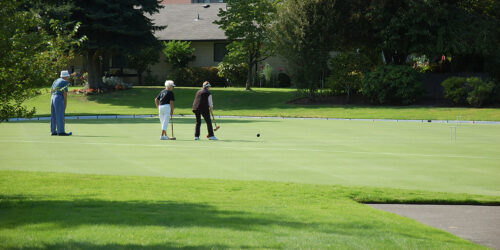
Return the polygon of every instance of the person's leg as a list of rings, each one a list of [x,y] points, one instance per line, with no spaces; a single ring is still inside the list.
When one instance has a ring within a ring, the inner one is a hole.
[[[162,126],[162,134],[163,132],[165,136],[167,136],[167,132],[170,119],[170,105],[164,105],[162,106],[163,114],[164,118],[162,119],[164,120]]]
[[[193,111],[195,115],[196,119],[195,132],[195,137],[199,137],[200,135],[201,120],[201,116],[199,111]]]
[[[161,136],[165,136],[166,134],[166,132],[164,128],[165,117],[163,108],[161,107],[163,106],[159,106],[159,117],[161,125]]]
[[[59,95],[55,97],[55,109],[56,115],[57,133],[60,134],[65,134],[64,113],[64,98],[61,96]]]
[[[57,134],[56,125],[56,118],[55,101],[55,96],[51,96],[51,120],[50,127],[52,136],[53,135]]]
[[[209,136],[210,137],[214,136],[214,134],[211,120],[210,113],[208,112],[203,112],[202,114],[205,121],[207,125],[207,128]]]

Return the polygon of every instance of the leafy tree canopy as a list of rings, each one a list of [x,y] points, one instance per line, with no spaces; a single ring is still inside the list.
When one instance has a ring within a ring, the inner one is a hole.
[[[264,46],[268,40],[268,33],[266,27],[273,19],[273,14],[276,12],[275,1],[269,0],[227,0],[227,10],[221,9],[218,15],[221,20],[215,21],[225,33],[229,40],[238,42],[238,44],[229,49],[230,53],[245,54],[246,63],[248,68],[248,72],[246,84],[246,89],[249,90],[254,76],[252,69],[260,62],[264,60],[274,53],[270,50],[271,46]],[[242,50],[240,53],[234,50]]]
[[[38,93],[37,87],[49,84],[58,77],[59,71],[65,68],[73,55],[72,47],[79,45],[84,39],[75,40],[75,35],[78,29],[78,24],[71,30],[65,31],[58,21],[50,21],[50,30],[45,29],[39,14],[32,10],[23,9],[23,2],[11,0],[2,1],[2,8],[0,8],[0,49],[0,95],[0,121],[13,117],[29,117],[34,114],[35,109],[30,109],[22,105],[24,101],[37,95]]]

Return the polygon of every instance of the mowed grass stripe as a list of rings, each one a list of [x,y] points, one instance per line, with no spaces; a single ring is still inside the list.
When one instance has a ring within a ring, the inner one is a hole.
[[[204,178],[234,180],[259,180],[319,184],[337,184],[357,186],[402,188],[409,189],[490,195],[500,195],[500,167],[498,158],[500,150],[500,126],[488,125],[464,125],[457,129],[457,141],[450,141],[449,127],[443,124],[378,123],[355,121],[328,121],[306,120],[221,119],[222,128],[216,134],[223,140],[215,142],[204,140],[197,142],[193,140],[194,120],[188,118],[176,119],[175,132],[178,141],[159,141],[159,124],[158,119],[102,120],[73,121],[69,125],[76,135],[69,137],[59,137],[49,136],[49,124],[45,122],[0,123],[0,140],[31,141],[26,143],[0,142],[0,169],[96,174],[157,176],[189,178]],[[57,142],[53,143],[38,143],[34,142]],[[262,137],[256,138],[258,132]]]
[[[291,151],[310,152],[343,153],[361,154],[384,155],[396,156],[403,157],[407,156],[416,157],[456,158],[475,159],[485,159],[500,160],[500,157],[490,157],[467,155],[458,155],[428,154],[397,153],[389,152],[374,152],[348,151],[330,150],[295,148],[275,148],[253,147],[226,147],[218,145],[177,145],[172,142],[161,144],[143,144],[121,143],[102,143],[80,142],[57,142],[41,141],[9,140],[0,140],[0,142],[15,143],[29,143],[52,144],[66,144],[101,145],[124,146],[130,146],[134,147],[138,146],[143,147],[162,147],[176,149],[181,148],[185,150],[190,150],[199,148],[212,149],[220,149],[242,151],[252,150],[277,151]],[[214,144],[218,142],[211,142]]]

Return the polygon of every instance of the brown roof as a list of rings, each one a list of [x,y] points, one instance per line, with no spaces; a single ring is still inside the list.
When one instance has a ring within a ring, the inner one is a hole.
[[[151,16],[155,25],[162,26],[167,26],[165,29],[155,32],[155,36],[160,40],[182,40],[189,41],[212,40],[225,40],[227,39],[224,33],[213,21],[218,20],[219,9],[226,9],[226,3],[210,3],[208,8],[205,8],[206,4],[170,4],[166,5],[157,13]]]

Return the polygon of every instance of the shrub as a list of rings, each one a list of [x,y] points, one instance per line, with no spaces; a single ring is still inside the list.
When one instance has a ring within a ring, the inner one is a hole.
[[[196,56],[193,56],[194,48],[191,48],[191,42],[176,41],[164,42],[163,52],[166,57],[166,62],[170,64],[174,70],[179,69],[186,68],[189,62],[194,60]]]
[[[218,76],[218,69],[214,67],[190,67],[174,70],[168,77],[176,82],[176,85],[181,86],[200,86],[204,81],[208,81],[212,84],[217,85],[225,85],[225,80]]]
[[[271,81],[272,73],[273,73],[273,69],[267,62],[262,68],[262,75],[265,79],[266,83],[266,85],[270,85]]]
[[[476,77],[471,77],[473,78],[468,78],[466,79],[467,83],[471,90],[468,94],[467,101],[469,104],[475,107],[479,107],[492,96],[495,86],[493,82],[491,81],[482,81],[480,78]]]
[[[345,53],[341,53],[330,59],[329,63],[333,73],[327,78],[326,86],[331,89],[333,94],[346,94],[348,98],[353,94],[359,93],[361,89],[361,83],[365,73],[367,72],[372,64],[368,57],[360,53],[352,52],[347,52]]]
[[[415,70],[412,67],[404,65],[384,65],[379,67],[374,71],[366,74],[362,81],[362,93],[369,98],[372,103],[377,103],[381,104],[390,103],[398,103],[407,105],[413,103],[418,99],[423,96],[424,92],[421,80],[421,75]]]
[[[493,81],[484,81],[477,77],[471,77],[467,78],[461,77],[451,77],[442,82],[445,98],[449,99],[455,104],[465,104],[467,103],[475,107],[479,107],[488,102],[493,102],[495,98],[495,92],[497,87]]]
[[[141,82],[145,85],[151,85],[151,86],[155,85],[159,85],[163,86],[164,83],[162,81],[157,75],[153,75],[151,70],[149,69],[146,70],[146,76],[145,74],[143,81]]]
[[[291,86],[291,79],[286,73],[280,72],[278,75],[278,77],[279,87],[286,88],[287,88]]]
[[[460,77],[450,77],[442,82],[441,85],[443,86],[444,90],[444,96],[445,98],[450,100],[455,104],[465,104],[467,100],[466,101],[467,97],[468,90],[467,92],[466,78]]]
[[[225,81],[224,78],[218,76],[218,69],[215,67],[194,67],[196,68],[191,68],[192,76],[191,83],[195,86],[201,86],[204,81],[209,81],[213,87],[218,85],[221,86],[225,85]]]
[[[218,64],[217,68],[218,70],[218,76],[225,79],[228,86],[245,86],[247,74],[248,72],[247,64],[245,63],[232,63],[232,62],[228,60],[229,61],[224,61]]]
[[[496,103],[500,103],[500,80],[494,80],[495,87],[494,88],[493,93],[491,98],[491,102]]]

